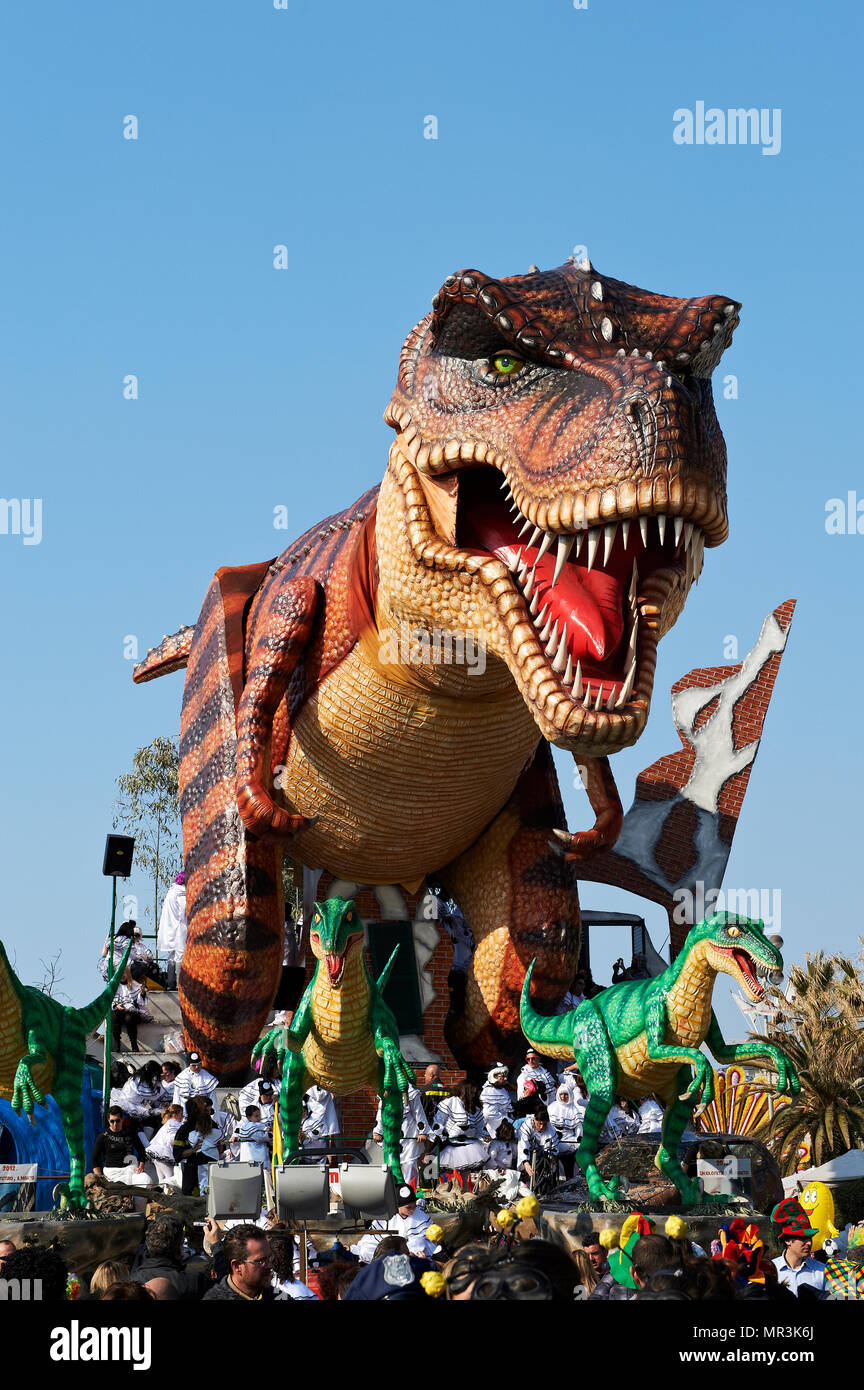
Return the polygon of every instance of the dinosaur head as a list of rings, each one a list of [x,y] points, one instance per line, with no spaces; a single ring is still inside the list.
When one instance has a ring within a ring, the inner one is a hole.
[[[701,943],[704,957],[711,968],[719,973],[728,974],[742,986],[746,997],[759,1002],[765,995],[764,987],[758,978],[758,972],[782,971],[783,963],[781,953],[765,936],[763,922],[719,911],[704,919],[691,930],[684,947],[685,952]]]
[[[342,982],[348,957],[351,952],[363,947],[364,927],[353,902],[337,898],[314,904],[309,936],[312,952],[325,968],[331,988],[339,988]]]
[[[505,662],[543,735],[557,744],[598,756],[635,742],[645,725],[652,691],[657,642],[673,624],[702,568],[703,547],[720,545],[727,536],[725,444],[715,415],[710,377],[738,322],[739,304],[720,296],[685,300],[648,293],[571,262],[553,270],[498,280],[472,269],[449,276],[433,301],[433,311],[409,335],[403,347],[398,381],[384,418],[398,432],[388,468],[408,542],[409,560],[423,575],[414,600],[417,616],[443,625],[445,618],[481,635],[487,649]]]

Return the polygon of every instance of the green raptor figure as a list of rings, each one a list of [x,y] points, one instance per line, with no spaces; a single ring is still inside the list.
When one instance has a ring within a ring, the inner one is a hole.
[[[273,1028],[254,1046],[253,1057],[290,1054],[283,1066],[279,1111],[284,1158],[298,1152],[303,1094],[310,1084],[318,1084],[338,1097],[353,1093],[365,1085],[373,1086],[382,1098],[382,1123],[385,1159],[398,1183],[403,1181],[400,1159],[403,1095],[415,1078],[399,1051],[397,1023],[382,994],[397,951],[392,954],[377,983],[369,975],[363,951],[364,927],[353,902],[335,898],[315,904],[310,930],[310,944],[318,963],[288,1028]]]
[[[712,1068],[701,1046],[706,1043],[717,1060],[723,1064],[751,1060],[767,1061],[778,1074],[777,1092],[799,1093],[801,1082],[784,1052],[769,1043],[726,1044],[710,1003],[717,973],[730,974],[754,1002],[762,999],[765,992],[757,977],[758,966],[770,971],[782,969],[782,955],[765,937],[763,923],[719,911],[693,926],[677,959],[657,977],[615,985],[557,1018],[541,1016],[530,1005],[530,989],[533,961],[523,985],[520,1016],[522,1029],[532,1045],[547,1056],[577,1059],[589,1094],[581,1143],[575,1155],[593,1198],[615,1200],[620,1180],[603,1181],[594,1161],[600,1133],[616,1094],[637,1102],[654,1093],[665,1106],[661,1143],[654,1163],[678,1189],[686,1205],[703,1201],[697,1182],[686,1176],[677,1160],[677,1147],[695,1106],[713,1100]]]
[[[84,1071],[86,1036],[105,1018],[125,970],[132,943],[131,939],[122,959],[105,989],[92,1003],[81,1009],[65,1006],[36,988],[23,985],[18,979],[0,942],[0,1094],[19,1115],[23,1111],[33,1123],[34,1104],[44,1104],[46,1094],[53,1094],[59,1106],[70,1160],[70,1177],[65,1204],[79,1210],[87,1206],[83,1183],[85,1164],[81,1091]]]

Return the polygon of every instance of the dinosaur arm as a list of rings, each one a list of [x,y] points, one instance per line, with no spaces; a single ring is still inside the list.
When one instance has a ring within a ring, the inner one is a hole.
[[[270,775],[269,756],[274,716],[285,694],[290,678],[309,643],[316,615],[318,587],[312,578],[306,577],[272,585],[256,609],[248,646],[247,674],[237,712],[237,765],[236,788],[238,808],[246,830],[260,838],[281,837],[295,833],[310,823],[305,817],[291,814],[275,804],[265,783]]]
[[[796,1072],[789,1060],[779,1048],[767,1042],[725,1043],[716,1015],[712,1011],[711,1020],[706,1041],[717,1061],[725,1064],[750,1060],[768,1061],[778,1073],[778,1091],[782,1093],[789,1091],[793,1094],[800,1092],[800,1082]]]
[[[19,1115],[22,1110],[31,1117],[35,1103],[44,1104],[45,1096],[32,1080],[31,1067],[46,1062],[46,1054],[35,1028],[29,1028],[27,1036],[28,1053],[18,1062],[13,1085],[12,1107]]]
[[[686,1093],[687,1098],[701,1094],[701,1103],[709,1103],[713,1098],[713,1084],[711,1068],[708,1059],[701,1051],[678,1044],[664,1044],[663,1039],[667,1025],[665,994],[656,988],[649,992],[644,1002],[645,1033],[648,1053],[651,1060],[667,1060],[680,1066],[689,1065],[693,1067],[695,1075]]]
[[[608,757],[582,759],[578,764],[580,772],[595,818],[595,824],[591,830],[571,833],[555,829],[556,842],[550,842],[553,848],[564,853],[568,860],[584,859],[600,850],[611,848],[616,842],[620,833],[623,819],[623,809]]]
[[[375,1049],[383,1064],[383,1095],[394,1091],[405,1092],[415,1080],[415,1074],[401,1054],[398,1039],[398,1030],[394,1016],[376,988],[373,988],[370,1004],[370,1021],[372,1028]]]
[[[286,1051],[299,1054],[311,1028],[311,1001],[314,978],[307,986],[288,1029],[281,1025],[270,1028],[256,1043],[252,1051],[252,1060],[274,1059],[281,1062]]]

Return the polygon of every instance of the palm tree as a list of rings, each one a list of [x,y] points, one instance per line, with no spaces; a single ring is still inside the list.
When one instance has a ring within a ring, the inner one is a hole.
[[[801,1094],[791,1097],[754,1134],[771,1148],[785,1176],[796,1172],[798,1148],[809,1140],[812,1160],[817,1166],[853,1148],[864,1147],[864,977],[850,958],[818,951],[801,965],[790,966],[786,993],[775,986],[768,991],[776,1010],[768,1025],[766,1040],[780,1047],[794,1064],[801,1082]]]

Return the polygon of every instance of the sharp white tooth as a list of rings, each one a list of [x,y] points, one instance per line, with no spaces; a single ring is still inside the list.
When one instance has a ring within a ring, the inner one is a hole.
[[[608,563],[609,557],[614,543],[617,530],[617,522],[607,523],[604,527],[604,547],[603,568]]]
[[[635,560],[634,563],[628,595],[631,607],[635,609],[636,603],[636,599],[638,588],[638,570]]]
[[[550,638],[545,649],[545,655],[551,659],[556,656],[558,649],[558,624],[556,620]]]
[[[518,538],[520,539],[524,536],[526,532],[532,530],[532,524],[530,519],[526,519],[519,533]]]
[[[596,557],[601,535],[601,529],[598,527],[593,527],[589,530],[588,537],[587,562],[587,568],[589,572],[592,568]]]
[[[538,559],[542,557],[551,547],[554,537],[553,533],[544,533],[544,537],[539,550]]]
[[[619,348],[616,353],[616,357],[623,358],[626,356],[626,350],[623,348]]]
[[[632,627],[628,644],[628,648],[631,659],[635,656],[638,636],[638,616]]]
[[[576,672],[573,684],[572,693],[574,699],[580,699],[583,694],[583,688],[581,668],[581,661],[577,662]]]
[[[676,548],[680,541],[683,525],[683,518],[677,515],[674,519],[674,537]]]
[[[648,540],[648,524],[649,518],[642,516],[639,519],[640,532],[643,544],[643,547],[647,548]]]
[[[608,711],[612,711],[615,707],[616,700],[613,685],[604,707]]]
[[[517,561],[518,566],[517,575],[520,584],[524,584],[527,571],[527,564],[524,560],[520,563]]]
[[[665,385],[667,389],[671,387],[673,378],[670,374],[665,377]]]
[[[509,493],[510,490],[508,481],[506,477],[502,477],[502,480],[500,486],[502,490]]]
[[[553,671],[559,675],[565,672],[566,667],[567,649],[567,629],[565,625],[553,664]]]
[[[628,519],[621,522],[622,540],[623,549],[626,551],[628,543],[630,527],[630,520]]]
[[[664,514],[659,514],[656,518],[661,547],[665,544],[666,525],[667,519]]]
[[[586,687],[583,703],[583,708],[587,710],[591,710],[592,706],[591,700],[590,683]]]
[[[552,625],[551,612],[551,606],[549,609],[545,609],[541,617],[541,622],[543,617],[547,618],[546,624],[544,628],[540,633],[540,641],[544,643],[547,639],[551,630]]]
[[[511,503],[510,510],[514,515],[521,515],[520,510],[515,500],[511,499]]]
[[[529,547],[535,547],[538,543],[542,534],[542,533],[539,527],[535,527],[529,540],[527,543]]]
[[[575,552],[573,558],[578,559],[580,553],[585,539],[585,530],[581,530],[576,534],[575,541]]]
[[[666,365],[664,360],[659,360],[655,363],[658,370],[663,371]]]
[[[616,708],[621,706],[628,701],[632,692],[636,671],[636,665],[635,660],[631,665],[625,682],[616,701]]]
[[[572,678],[572,658],[568,651],[568,656],[566,668],[562,680],[562,684],[566,686],[570,685]]]
[[[575,536],[571,535],[559,535],[556,561],[553,579],[553,586],[557,583],[563,567],[569,556]]]
[[[693,523],[687,522],[684,525],[684,544],[686,549],[690,549],[694,532]]]
[[[539,595],[534,594],[529,607],[529,613],[532,618],[536,618],[539,607]]]
[[[602,681],[598,687],[595,703],[593,707],[595,711],[599,711],[602,707],[603,687]]]
[[[647,360],[653,360],[653,353],[651,350],[647,350],[644,355]]]
[[[533,586],[534,575],[533,571],[527,575],[527,581],[524,582],[523,595],[526,600],[530,600],[534,591]]]

